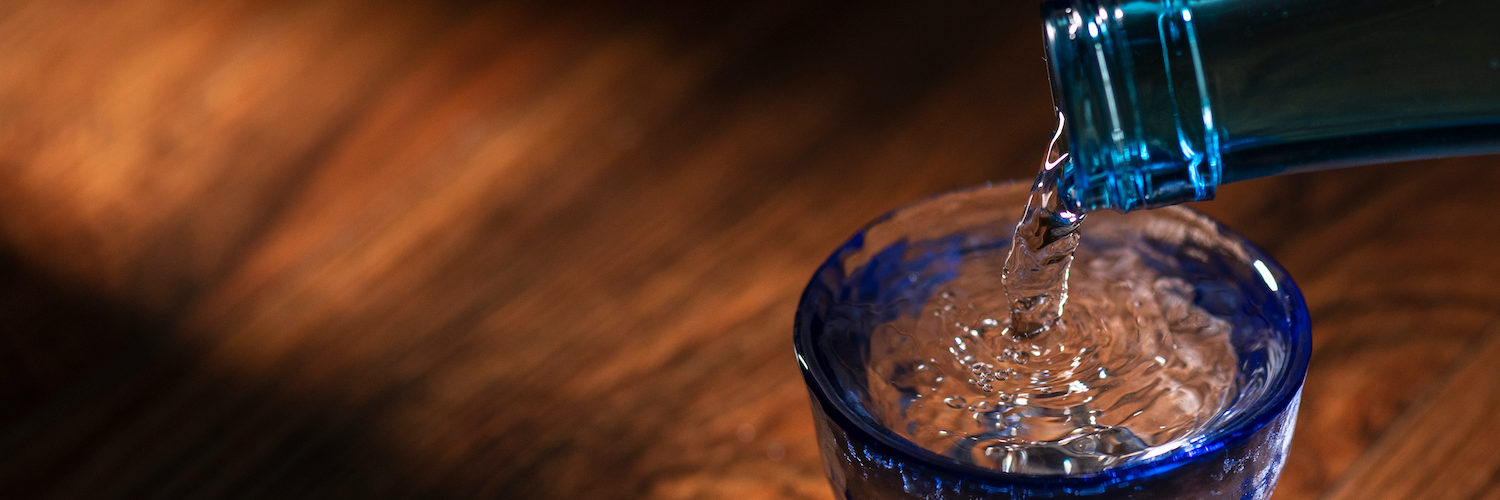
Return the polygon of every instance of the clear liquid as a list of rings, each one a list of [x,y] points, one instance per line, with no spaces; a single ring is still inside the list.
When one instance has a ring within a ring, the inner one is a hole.
[[[1055,140],[1008,252],[997,249],[966,254],[962,273],[925,303],[915,324],[904,331],[896,324],[881,325],[871,338],[870,410],[882,424],[923,448],[973,464],[1010,473],[1077,475],[1167,453],[1205,432],[1236,393],[1237,358],[1230,342],[1230,323],[1195,306],[1194,286],[1181,279],[1163,275],[1148,261],[1165,257],[1126,245],[1106,246],[1079,254],[1081,217],[1059,209],[1055,194],[1055,175],[1066,156],[1055,150]]]
[[[1083,220],[1082,214],[1075,214],[1063,209],[1057,190],[1057,181],[1067,157],[1058,144],[1064,129],[1064,117],[1059,114],[1059,124],[1049,146],[1047,156],[1030,192],[1000,277],[1006,295],[1011,301],[1011,335],[1030,337],[1052,329],[1061,316],[1068,298],[1068,276],[1080,238],[1078,230]]]

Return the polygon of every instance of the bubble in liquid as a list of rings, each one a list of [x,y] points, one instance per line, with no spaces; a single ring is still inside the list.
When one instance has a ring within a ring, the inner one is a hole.
[[[1010,353],[1012,361],[1018,364],[1025,365],[1030,361],[1032,354],[1028,352],[1019,350],[1015,350]]]
[[[944,399],[944,403],[948,406],[955,409],[963,409],[966,405],[966,401],[963,397],[959,396],[950,396]]]
[[[1092,454],[1097,450],[1098,442],[1096,436],[1085,434],[1076,437],[1068,441],[1066,445],[1070,450],[1079,453]]]

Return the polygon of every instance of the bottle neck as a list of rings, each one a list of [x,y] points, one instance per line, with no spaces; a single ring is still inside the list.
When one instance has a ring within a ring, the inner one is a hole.
[[[1212,198],[1219,183],[1313,169],[1459,155],[1500,153],[1500,30],[1492,25],[1500,15],[1500,2],[1481,0],[1414,2],[1407,0],[1051,0],[1043,5],[1046,49],[1057,107],[1066,116],[1071,164],[1064,169],[1059,188],[1075,210],[1107,209],[1130,210]]]
[[[1067,120],[1068,147],[1073,160],[1063,171],[1060,191],[1073,207],[1084,211],[1101,208],[1132,210],[1212,198],[1221,177],[1220,151],[1192,11],[1168,1],[1137,1],[1081,0],[1044,3],[1046,47],[1055,101]]]

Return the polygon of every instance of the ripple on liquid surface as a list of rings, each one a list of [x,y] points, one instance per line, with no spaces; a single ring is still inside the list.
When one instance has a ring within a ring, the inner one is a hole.
[[[1073,474],[1093,471],[1168,452],[1205,432],[1234,395],[1238,361],[1230,342],[1231,325],[1194,305],[1195,289],[1188,281],[1158,273],[1150,260],[1172,257],[1121,243],[1085,241],[1070,270],[1068,298],[1060,320],[1043,332],[1019,332],[1011,327],[1012,306],[998,277],[1003,271],[1007,252],[997,249],[966,254],[959,276],[930,297],[915,322],[880,325],[871,338],[869,376],[872,415],[884,425],[923,448],[986,468],[1028,474]]]

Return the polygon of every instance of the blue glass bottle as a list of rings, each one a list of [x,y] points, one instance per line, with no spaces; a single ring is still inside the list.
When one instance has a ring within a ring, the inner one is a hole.
[[[1131,210],[1212,198],[1218,184],[1289,172],[1401,160],[1500,152],[1500,3],[1492,0],[1053,0],[1043,4],[1047,54],[1056,105],[1065,116],[1071,163],[1065,167],[1059,187],[1071,208]]]

